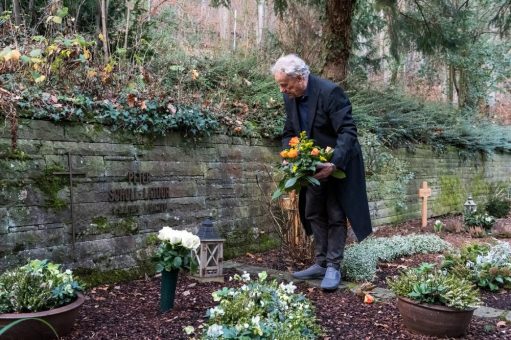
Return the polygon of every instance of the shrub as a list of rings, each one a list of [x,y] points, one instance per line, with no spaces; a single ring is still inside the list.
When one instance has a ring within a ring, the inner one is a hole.
[[[467,277],[478,286],[484,289],[488,289],[492,291],[496,291],[500,288],[511,288],[511,246],[506,242],[499,242],[493,246],[473,244],[462,247],[458,252],[452,252],[447,254],[442,264],[441,267],[454,275],[461,277]]]
[[[427,264],[417,268],[410,269],[402,273],[397,277],[391,278],[387,280],[389,287],[396,295],[409,298],[420,303],[443,305],[461,310],[477,307],[480,303],[477,289],[468,280],[449,274],[445,274],[431,265]]]
[[[495,218],[485,213],[484,214],[475,212],[470,214],[465,215],[464,220],[465,226],[468,227],[481,227],[485,229],[486,231],[490,231],[493,226],[495,223]]]
[[[482,238],[486,236],[487,235],[485,230],[482,228],[478,226],[474,227],[469,227],[468,230],[469,235],[473,238]]]
[[[35,312],[47,310],[68,304],[76,298],[77,292],[81,290],[79,283],[73,279],[71,270],[61,271],[59,264],[52,263],[47,260],[34,260],[25,265],[5,272],[0,277],[0,313],[10,313]]]
[[[275,280],[270,282],[266,281],[267,276],[266,271],[258,274],[258,281],[250,281],[250,274],[235,275],[234,279],[244,282],[240,288],[224,288],[213,293],[213,299],[220,304],[208,310],[207,314],[209,318],[208,325],[205,329],[202,339],[290,339],[314,339],[318,337],[320,329],[316,322],[313,306],[303,295],[294,293],[296,287],[292,282],[287,284],[282,283],[278,284]]]
[[[511,208],[511,202],[507,200],[503,199],[495,198],[491,198],[488,202],[485,207],[486,211],[489,215],[494,216],[497,218],[503,218],[507,216],[508,215]]]
[[[389,261],[401,256],[412,255],[418,253],[432,253],[444,251],[450,247],[450,244],[444,241],[436,235],[429,234],[421,235],[416,235],[412,234],[407,236],[394,236],[390,238],[370,238],[358,244],[347,247],[344,259],[344,268],[347,277],[356,281],[371,280],[374,278],[378,261]]]

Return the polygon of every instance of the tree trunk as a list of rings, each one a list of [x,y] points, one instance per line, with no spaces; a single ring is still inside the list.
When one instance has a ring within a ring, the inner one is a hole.
[[[219,19],[220,25],[220,36],[221,40],[226,41],[230,40],[229,39],[229,33],[228,35],[229,28],[229,9],[225,7],[222,6],[219,10],[220,20]]]
[[[454,81],[455,74],[454,67],[451,65],[449,65],[448,68],[447,91],[447,96],[448,102],[452,104],[454,100],[454,85],[455,79]]]
[[[22,24],[21,9],[20,5],[19,0],[13,0],[13,9],[15,21],[16,26],[20,26]]]
[[[127,50],[128,44],[129,29],[130,19],[130,13],[132,9],[133,11],[133,4],[131,1],[127,0],[126,1],[126,21],[125,34],[124,45],[124,49]]]
[[[30,27],[35,17],[35,8],[34,4],[35,0],[30,0],[29,2],[28,9],[28,13],[26,17],[26,24],[25,24],[27,28]]]
[[[258,18],[256,36],[256,43],[258,46],[262,45],[263,41],[264,20],[264,10],[265,0],[259,0],[257,8],[258,8]]]
[[[326,50],[325,64],[323,68],[323,75],[335,81],[346,82],[348,61],[350,56],[352,27],[351,26],[352,18],[356,0],[326,0],[326,17],[324,43]]]
[[[102,27],[103,43],[104,61],[106,65],[109,61],[109,54],[108,41],[107,20],[108,13],[107,0],[101,0],[101,17]]]

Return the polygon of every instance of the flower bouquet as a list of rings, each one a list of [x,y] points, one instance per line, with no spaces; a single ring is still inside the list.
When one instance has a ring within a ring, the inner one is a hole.
[[[187,231],[175,230],[169,227],[164,227],[159,231],[158,238],[162,241],[157,249],[153,259],[156,263],[156,272],[162,272],[160,309],[163,313],[173,308],[174,304],[178,273],[180,269],[188,270],[192,270],[196,267],[197,261],[194,251],[199,247],[200,243],[199,237]]]
[[[187,231],[175,230],[166,226],[159,231],[158,238],[161,242],[154,257],[154,261],[156,262],[156,272],[178,270],[180,269],[191,270],[196,266],[196,257],[191,253],[199,247],[200,243],[199,237]]]
[[[317,179],[313,177],[316,170],[317,164],[328,162],[332,159],[334,149],[330,147],[324,149],[314,145],[314,141],[307,138],[305,131],[302,131],[299,137],[293,137],[289,142],[290,148],[281,151],[280,156],[284,159],[282,163],[278,165],[277,170],[282,176],[271,198],[276,199],[285,193],[295,190],[299,192],[302,187],[310,184],[315,185],[321,184]],[[341,179],[346,177],[345,173],[340,170],[335,170],[331,176]]]

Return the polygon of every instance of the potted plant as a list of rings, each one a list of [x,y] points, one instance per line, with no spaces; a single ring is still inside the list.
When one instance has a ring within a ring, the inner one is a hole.
[[[164,312],[173,308],[178,274],[179,270],[192,270],[196,267],[197,261],[194,251],[200,246],[200,241],[199,237],[187,231],[175,230],[166,226],[159,231],[158,238],[161,242],[159,245],[153,258],[156,263],[156,271],[162,273],[160,306],[160,310]]]
[[[466,333],[474,311],[480,302],[477,290],[470,281],[442,271],[436,268],[431,264],[423,264],[418,268],[410,269],[393,278],[388,279],[389,288],[398,296],[397,304],[405,326],[411,330],[422,334],[443,337],[454,337],[461,336]]]
[[[25,265],[5,272],[0,275],[0,327],[3,332],[2,339],[44,339],[55,338],[55,333],[61,336],[70,332],[77,316],[79,307],[84,303],[84,296],[79,293],[82,289],[78,282],[74,280],[71,270],[62,271],[60,265],[44,260],[32,260]],[[16,320],[26,320],[21,322]]]

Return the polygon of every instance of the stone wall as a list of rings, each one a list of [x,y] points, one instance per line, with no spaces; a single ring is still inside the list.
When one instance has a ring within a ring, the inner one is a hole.
[[[368,193],[372,220],[375,225],[390,223],[395,223],[414,218],[421,218],[421,202],[418,196],[418,189],[423,181],[427,181],[428,185],[432,190],[432,195],[428,201],[428,216],[433,217],[461,211],[469,193],[473,195],[475,200],[480,206],[485,204],[491,183],[505,183],[507,188],[511,188],[511,155],[500,153],[484,156],[480,154],[468,154],[458,149],[450,147],[440,154],[436,153],[426,146],[420,146],[411,152],[401,149],[393,152],[394,156],[406,162],[408,170],[414,175],[407,187],[407,192],[403,199],[406,207],[400,208],[395,200],[381,199],[378,194],[379,183],[368,181]]]
[[[276,145],[271,142],[218,135],[198,141],[175,134],[159,138],[143,138],[124,133],[113,133],[101,127],[63,124],[30,120],[20,122],[17,147],[27,155],[0,158],[0,261],[0,268],[14,265],[27,258],[44,257],[77,267],[108,269],[132,267],[149,256],[148,247],[154,240],[155,232],[165,225],[193,231],[207,216],[213,216],[216,225],[225,233],[243,228],[249,232],[256,228],[268,228],[270,224],[264,201],[268,198],[262,192],[258,182],[267,193],[271,189],[267,167],[276,160]],[[0,151],[6,152],[10,146],[9,130],[5,128],[0,131]],[[74,174],[72,179],[73,205],[70,200],[69,162]]]
[[[8,128],[0,129],[0,170],[0,269],[20,263],[27,258],[47,258],[76,267],[110,269],[133,267],[148,258],[156,230],[166,225],[193,231],[206,217],[213,216],[216,224],[226,236],[231,232],[248,235],[255,228],[268,230],[271,224],[266,204],[272,186],[267,169],[277,161],[278,142],[216,135],[197,141],[174,133],[160,138],[144,138],[89,125],[54,124],[49,121],[21,121],[18,133],[18,147],[24,154],[9,155],[10,137]],[[420,183],[426,179],[433,190],[429,205],[429,215],[434,216],[461,210],[467,192],[473,192],[477,201],[482,198],[491,181],[511,181],[511,154],[496,154],[488,158],[474,156],[464,161],[453,148],[438,156],[424,146],[411,153],[401,150],[396,151],[395,155],[408,163],[408,168],[415,176],[408,186],[408,193],[403,199],[406,208],[400,208],[396,201],[381,198],[380,182],[368,181],[371,214],[375,225],[397,222],[420,216],[420,203],[416,194]],[[73,174],[70,180],[69,164]]]

